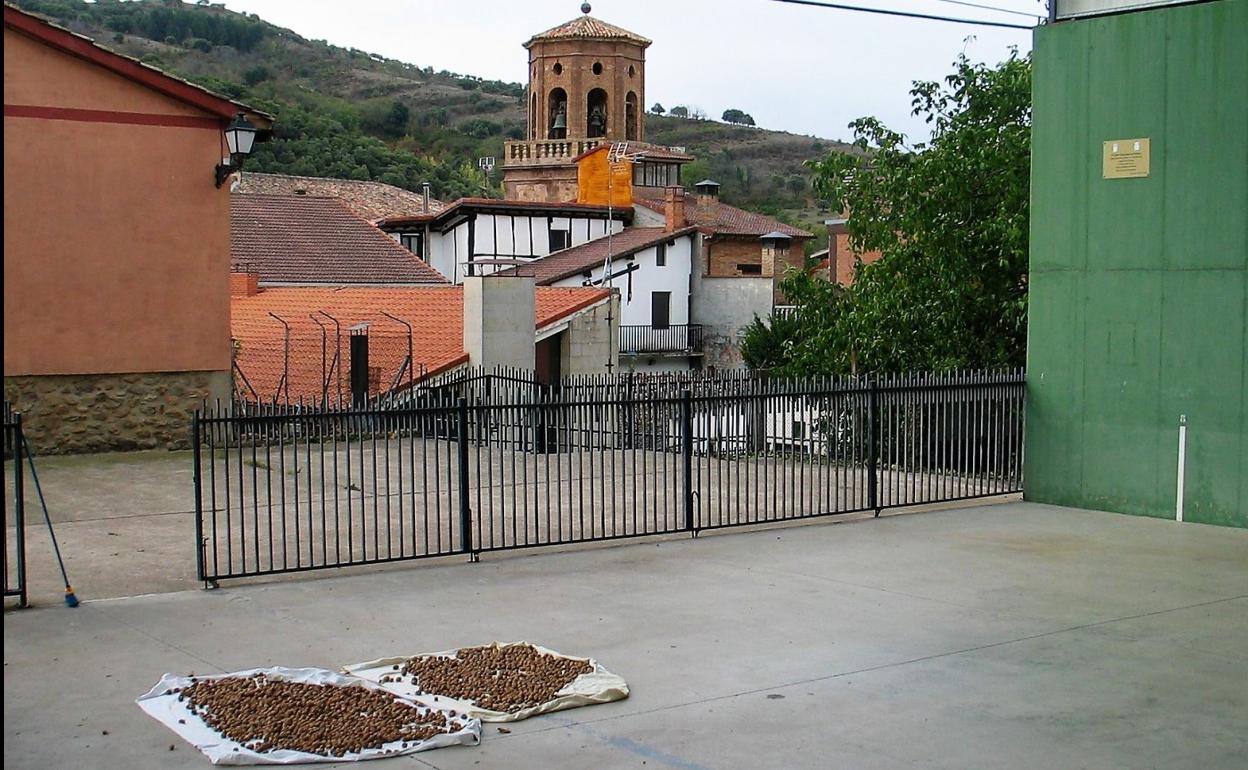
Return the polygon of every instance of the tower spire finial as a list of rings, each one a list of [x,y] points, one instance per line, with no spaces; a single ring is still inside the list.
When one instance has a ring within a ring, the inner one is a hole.
[[[591,12],[592,8],[589,2],[583,2],[581,6],[581,12],[587,15]]]

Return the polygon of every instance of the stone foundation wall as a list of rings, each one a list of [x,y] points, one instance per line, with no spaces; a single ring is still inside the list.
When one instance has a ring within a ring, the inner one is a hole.
[[[24,431],[35,452],[42,454],[62,454],[188,447],[192,415],[204,399],[229,398],[231,384],[228,372],[175,372],[122,374],[22,376],[4,378],[4,398],[23,414]]]

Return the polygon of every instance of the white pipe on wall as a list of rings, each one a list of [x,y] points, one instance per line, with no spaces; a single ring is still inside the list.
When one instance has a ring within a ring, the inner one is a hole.
[[[1178,434],[1178,454],[1176,504],[1176,521],[1182,522],[1184,515],[1185,460],[1186,444],[1186,415],[1180,415]]]

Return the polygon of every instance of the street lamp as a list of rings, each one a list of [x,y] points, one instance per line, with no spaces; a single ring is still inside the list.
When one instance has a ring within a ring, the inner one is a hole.
[[[225,138],[229,151],[229,157],[224,159],[222,163],[217,165],[215,179],[216,187],[220,187],[229,176],[242,168],[245,158],[251,153],[257,133],[257,128],[247,120],[243,113],[239,112],[226,128],[225,133]]]

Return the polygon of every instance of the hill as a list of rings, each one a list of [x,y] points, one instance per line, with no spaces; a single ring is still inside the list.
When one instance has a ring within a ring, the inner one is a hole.
[[[478,157],[501,156],[503,140],[525,136],[524,86],[433,69],[304,37],[249,14],[240,14],[202,0],[193,6],[172,0],[96,0],[14,0],[19,7],[40,14],[103,45],[275,114],[278,119],[274,140],[259,146],[248,167],[259,171],[378,180],[416,191],[428,180],[439,198],[501,194],[497,178],[488,181],[477,168]],[[721,183],[724,200],[808,226],[818,223],[819,207],[812,195],[805,161],[848,146],[818,138],[712,121],[647,114],[647,138],[655,143],[684,146],[699,158],[687,168],[686,184],[711,176]]]

